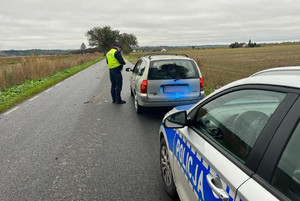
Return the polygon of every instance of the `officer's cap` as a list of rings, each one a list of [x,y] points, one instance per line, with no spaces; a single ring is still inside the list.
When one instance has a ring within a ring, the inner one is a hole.
[[[115,42],[114,47],[118,47],[122,49],[122,48],[121,44],[117,43],[116,44]]]

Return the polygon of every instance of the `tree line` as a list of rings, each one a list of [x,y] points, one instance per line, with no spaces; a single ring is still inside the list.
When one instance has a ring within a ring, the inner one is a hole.
[[[15,56],[23,56],[40,55],[67,55],[72,53],[72,51],[70,50],[48,50],[36,49],[32,49],[30,50],[4,50],[0,51],[0,57]]]
[[[248,43],[249,44],[245,43],[237,43],[239,42],[232,43],[228,46],[231,48],[235,48],[250,47],[261,47],[261,45],[254,43],[251,42],[251,38]]]

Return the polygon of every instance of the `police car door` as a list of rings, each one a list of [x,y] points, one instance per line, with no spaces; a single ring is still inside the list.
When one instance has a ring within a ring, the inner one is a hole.
[[[239,186],[249,179],[253,173],[245,164],[257,138],[261,134],[264,127],[272,114],[285,96],[285,95],[270,91],[258,90],[246,90],[231,91],[223,95],[218,95],[207,100],[189,114],[189,126],[177,130],[177,134],[175,138],[174,147],[174,169],[175,181],[178,193],[182,200],[234,200]]]
[[[284,114],[284,119],[280,125],[267,148],[258,168],[256,174],[239,188],[237,197],[240,199],[255,200],[266,200],[270,201],[281,200],[300,200],[300,148],[299,144],[300,140],[300,97],[291,108],[285,116]],[[256,142],[259,143],[260,139]]]

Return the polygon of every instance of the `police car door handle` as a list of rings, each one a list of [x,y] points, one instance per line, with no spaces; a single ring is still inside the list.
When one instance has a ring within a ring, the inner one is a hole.
[[[207,174],[206,178],[210,187],[212,190],[215,196],[216,196],[222,200],[224,201],[228,201],[229,200],[229,196],[227,192],[223,189],[222,184],[219,178],[220,177],[214,177],[210,174]]]

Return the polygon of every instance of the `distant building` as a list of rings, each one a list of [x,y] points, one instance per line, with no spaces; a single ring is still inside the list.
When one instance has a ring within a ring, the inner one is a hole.
[[[242,47],[244,48],[249,46],[248,45],[247,43],[243,43]]]
[[[160,50],[162,51],[160,52],[165,52],[167,50],[164,48]]]

